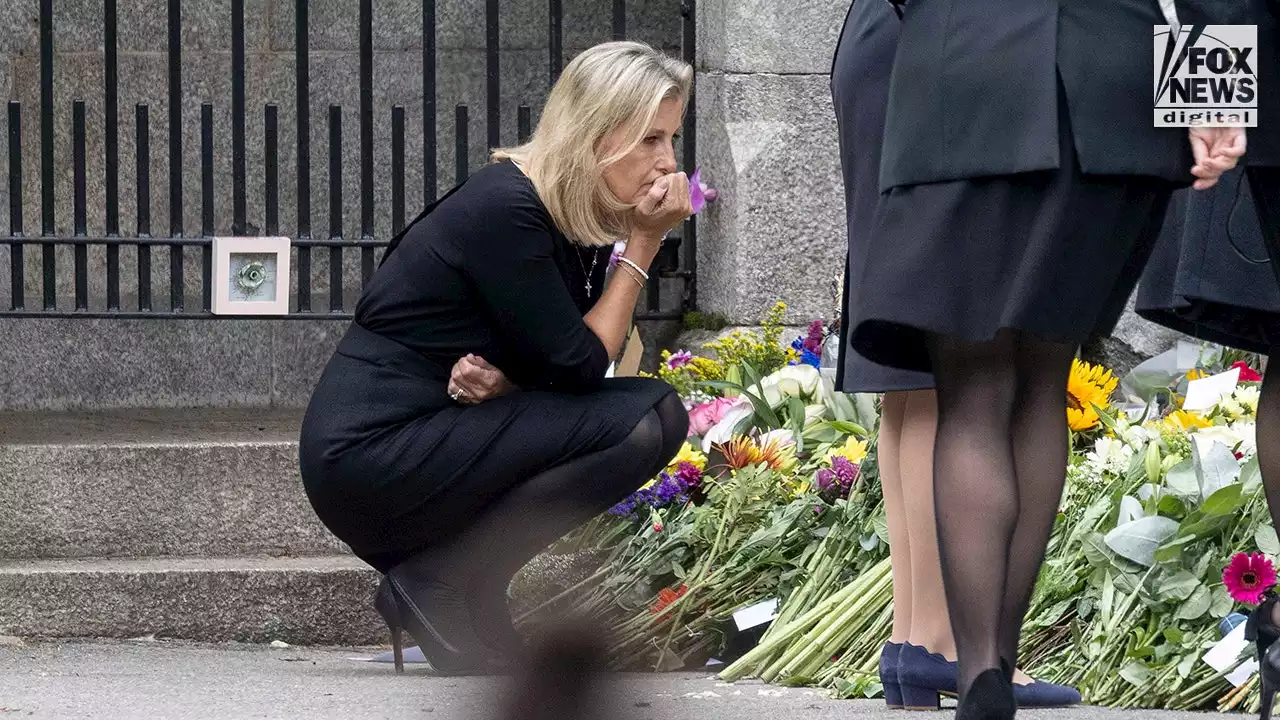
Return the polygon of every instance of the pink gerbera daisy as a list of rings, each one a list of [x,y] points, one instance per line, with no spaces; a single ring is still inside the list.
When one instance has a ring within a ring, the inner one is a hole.
[[[1238,602],[1247,604],[1256,605],[1260,603],[1268,590],[1276,584],[1277,576],[1273,564],[1262,553],[1236,553],[1223,572],[1223,581],[1230,596]]]

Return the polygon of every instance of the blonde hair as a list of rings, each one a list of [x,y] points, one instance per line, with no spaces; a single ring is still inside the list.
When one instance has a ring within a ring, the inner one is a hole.
[[[513,160],[525,170],[559,230],[574,241],[588,246],[605,246],[625,238],[629,232],[628,213],[635,206],[616,199],[602,180],[605,169],[624,158],[642,142],[663,101],[673,97],[687,103],[694,71],[689,65],[638,42],[608,42],[591,48],[572,59],[552,89],[530,142],[516,147],[494,149],[491,161]],[[606,157],[600,157],[600,142],[618,129],[625,129],[625,138],[619,150]]]

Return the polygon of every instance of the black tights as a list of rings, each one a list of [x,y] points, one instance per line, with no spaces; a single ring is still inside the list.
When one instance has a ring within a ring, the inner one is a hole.
[[[571,460],[528,479],[497,499],[458,535],[409,562],[427,564],[438,579],[464,589],[470,601],[476,632],[487,645],[505,647],[517,642],[506,602],[506,590],[513,576],[534,556],[570,531],[615,505],[662,470],[678,451],[687,435],[688,414],[674,391],[658,402],[617,445]]]
[[[1280,529],[1280,366],[1271,366],[1280,362],[1280,347],[1273,347],[1269,353],[1269,369],[1264,375],[1259,401],[1256,432],[1258,458],[1268,505],[1275,527]],[[1264,239],[1268,247],[1272,266],[1280,282],[1280,168],[1262,168],[1251,167],[1246,170]],[[1278,615],[1272,618],[1273,623],[1280,624],[1280,605],[1273,611]]]
[[[1004,662],[1016,668],[1018,639],[1062,493],[1067,458],[1066,385],[1075,348],[1067,344],[1047,341],[1006,329],[991,342],[967,342],[936,335],[930,338],[929,348],[937,387],[939,416],[935,449],[935,508],[944,585],[960,666],[960,689],[964,693],[980,673]]]

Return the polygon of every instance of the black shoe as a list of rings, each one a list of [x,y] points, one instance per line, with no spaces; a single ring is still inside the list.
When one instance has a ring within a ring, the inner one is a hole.
[[[1276,643],[1280,636],[1280,628],[1272,620],[1278,599],[1276,595],[1269,595],[1250,615],[1246,624],[1245,636],[1248,641],[1255,643],[1260,669],[1261,699],[1261,720],[1271,720],[1276,692],[1280,689],[1280,643]]]
[[[416,572],[411,575],[399,566],[385,576],[379,588],[375,606],[391,630],[397,672],[403,672],[400,632],[404,629],[414,638],[435,675],[472,676],[505,674],[511,667],[477,637],[471,623],[470,613],[464,596],[447,584],[431,580],[424,580],[421,573]]]
[[[956,714],[957,720],[1010,720],[1015,717],[1016,707],[1012,686],[1003,669],[990,668],[979,674],[962,698]]]
[[[1280,643],[1274,643],[1259,657],[1260,667],[1261,701],[1261,720],[1271,720],[1276,693],[1280,688]]]

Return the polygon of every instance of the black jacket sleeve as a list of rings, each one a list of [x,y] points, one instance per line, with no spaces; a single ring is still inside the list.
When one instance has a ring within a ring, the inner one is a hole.
[[[508,362],[519,363],[521,368],[500,368],[510,377],[530,377],[536,388],[579,394],[598,388],[610,364],[607,351],[596,334],[588,327],[568,291],[553,255],[554,236],[545,212],[531,202],[496,208],[478,208],[472,215],[473,226],[485,240],[463,249],[467,270],[501,336],[495,339],[508,351]]]

